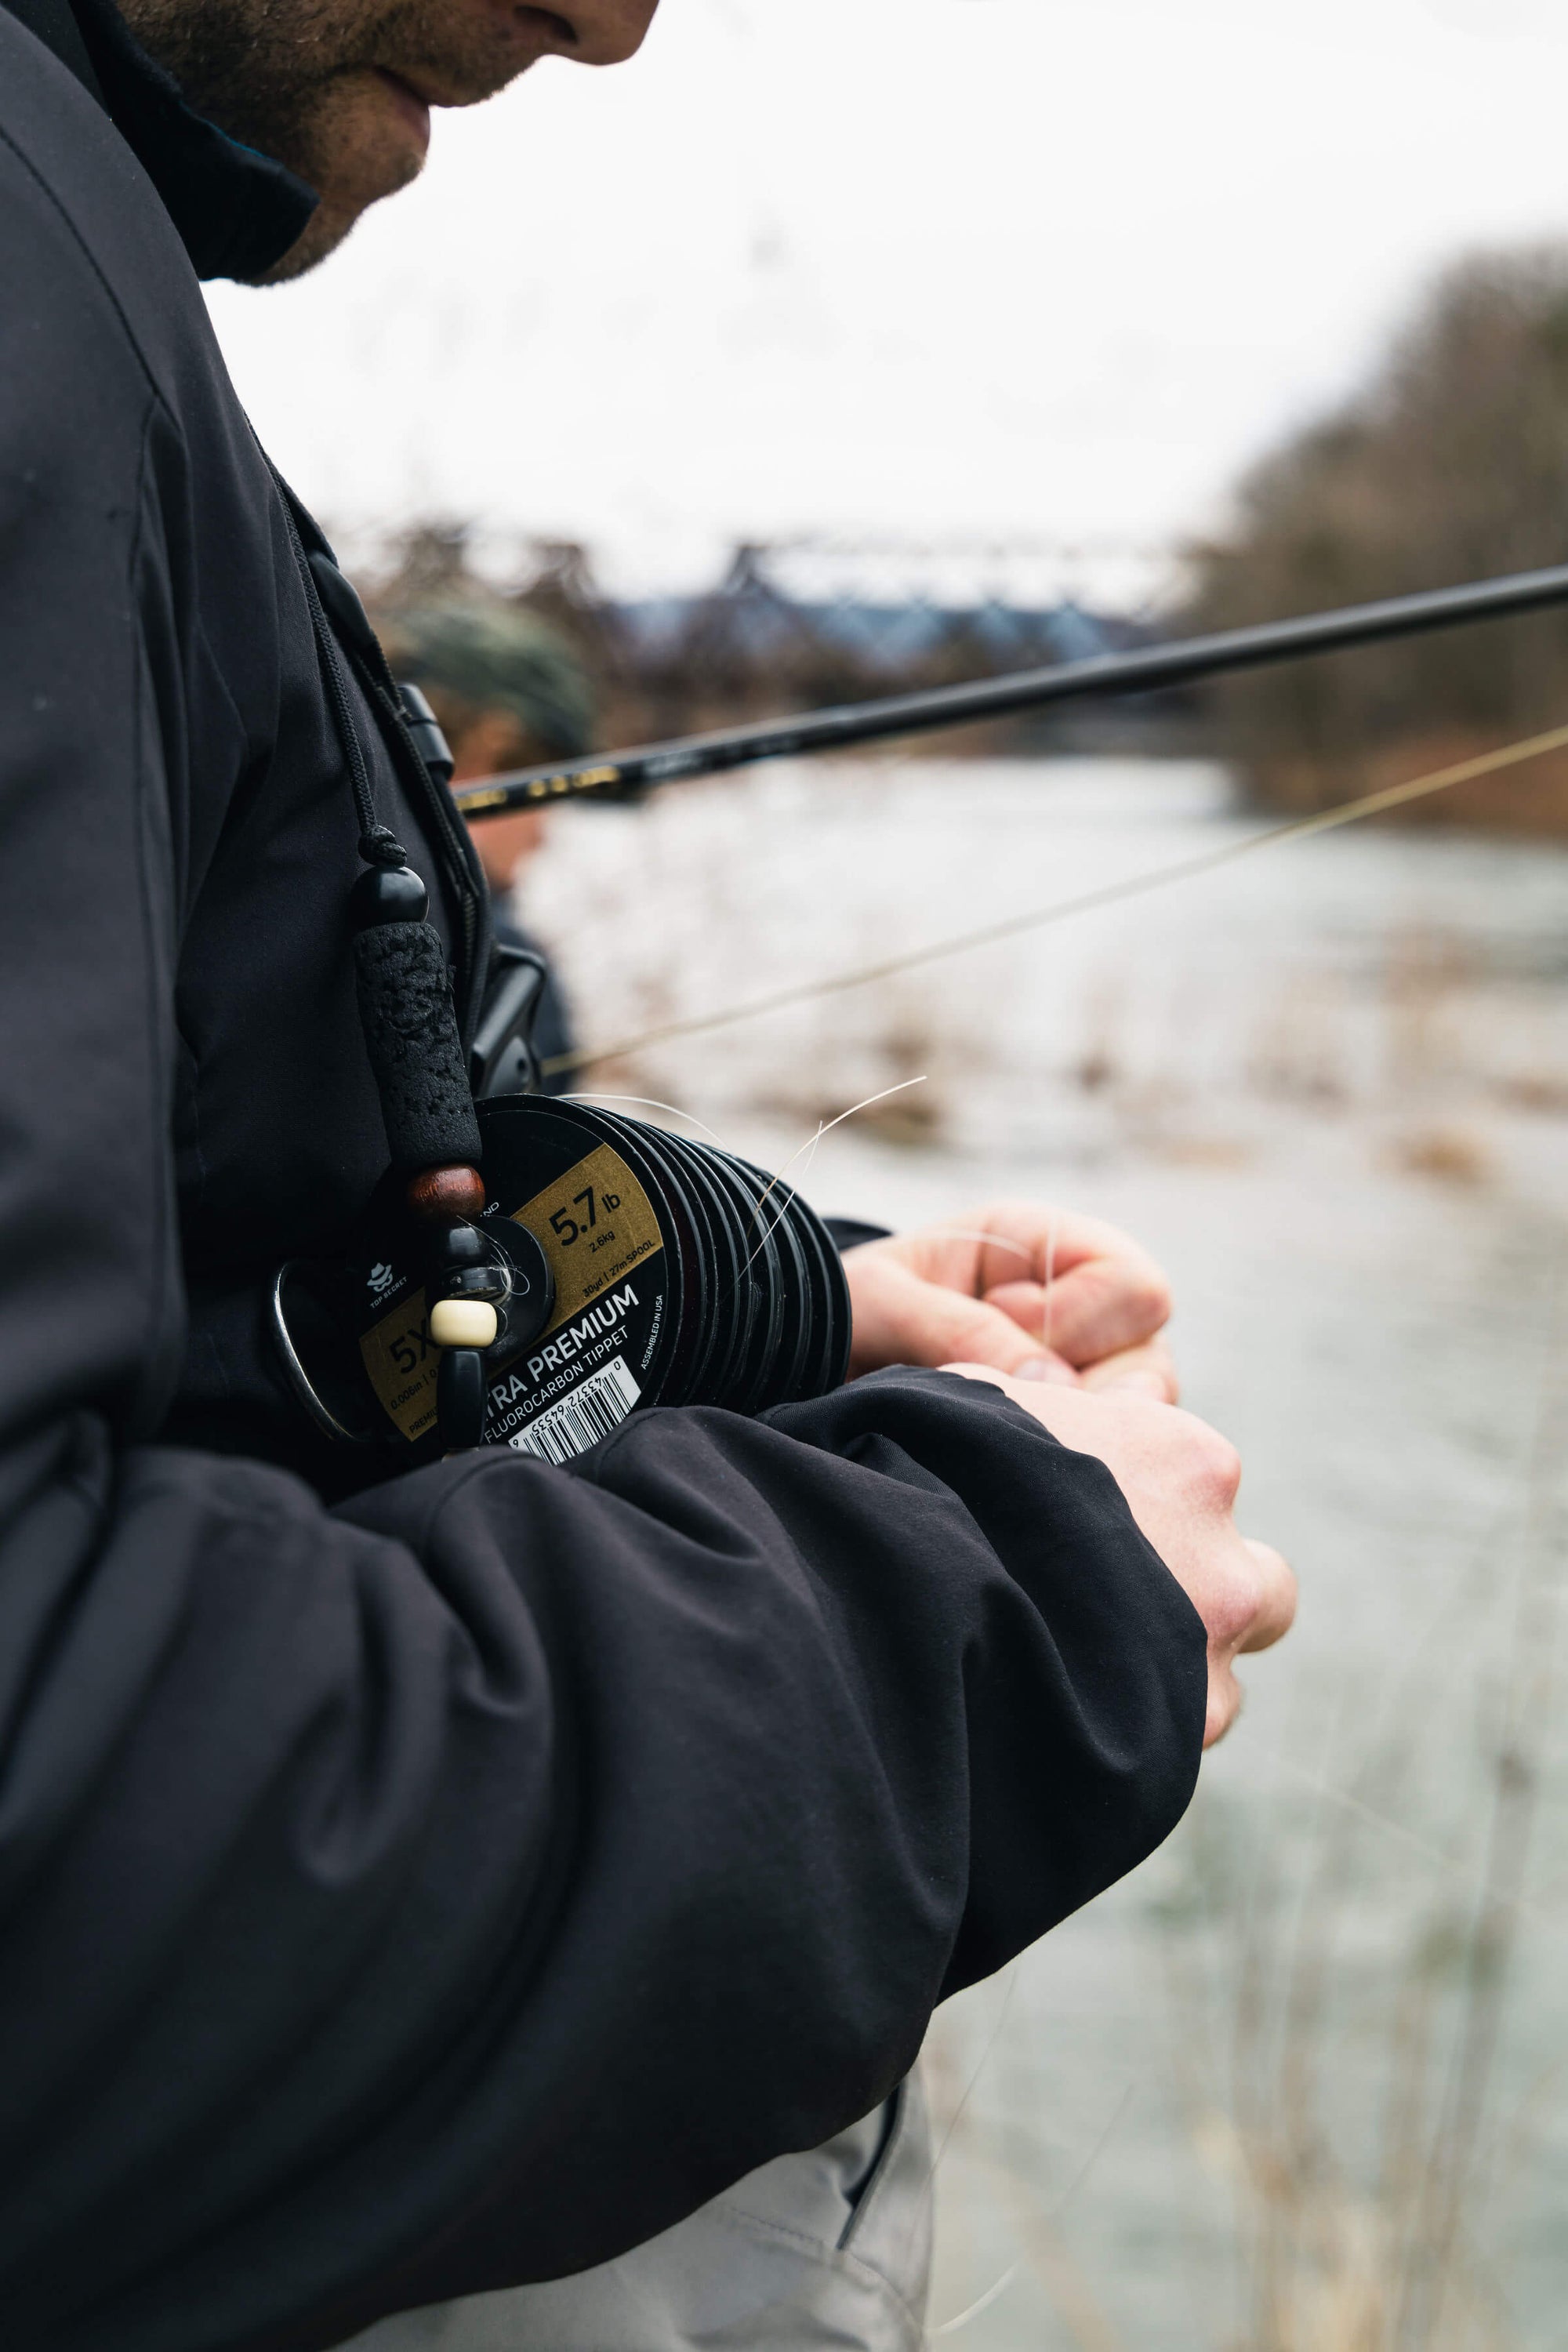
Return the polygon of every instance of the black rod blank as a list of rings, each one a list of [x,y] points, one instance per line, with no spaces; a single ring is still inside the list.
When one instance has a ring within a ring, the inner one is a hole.
[[[465,816],[481,816],[578,795],[633,793],[649,786],[783,757],[826,751],[1037,709],[1068,700],[1155,691],[1242,669],[1363,646],[1481,620],[1508,617],[1568,601],[1568,565],[1130,651],[699,734],[662,743],[504,774],[456,789],[456,803]]]

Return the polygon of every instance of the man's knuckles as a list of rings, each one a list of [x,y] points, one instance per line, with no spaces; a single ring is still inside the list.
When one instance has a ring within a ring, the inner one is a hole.
[[[1124,1436],[1132,1443],[1134,1460],[1145,1482],[1199,1522],[1229,1518],[1240,1486],[1243,1467],[1237,1449],[1208,1423],[1183,1409],[1150,1399],[1110,1392],[1096,1398],[1096,1403],[1122,1414]]]
[[[1176,1441],[1179,1451],[1179,1474],[1184,1490],[1191,1505],[1205,1515],[1228,1518],[1237,1499],[1244,1468],[1237,1449],[1211,1425],[1179,1409],[1163,1408],[1180,1426]]]

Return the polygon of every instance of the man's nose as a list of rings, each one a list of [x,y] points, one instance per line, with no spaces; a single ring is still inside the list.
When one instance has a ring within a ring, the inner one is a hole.
[[[605,66],[626,62],[641,47],[656,12],[659,0],[571,0],[563,12],[577,37],[570,54],[584,64]]]

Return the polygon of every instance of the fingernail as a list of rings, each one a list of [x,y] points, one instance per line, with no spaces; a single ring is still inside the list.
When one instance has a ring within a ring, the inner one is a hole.
[[[1075,1385],[1072,1370],[1058,1359],[1041,1356],[1027,1360],[1015,1370],[1013,1377],[1025,1381],[1057,1385]]]

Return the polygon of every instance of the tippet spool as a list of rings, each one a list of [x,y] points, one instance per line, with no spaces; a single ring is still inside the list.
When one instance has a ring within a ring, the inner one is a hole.
[[[819,1218],[788,1186],[722,1150],[579,1101],[503,1096],[479,1105],[487,1201],[465,1247],[476,1268],[463,1282],[496,1303],[497,1338],[484,1351],[484,1439],[559,1465],[589,1449],[635,1412],[657,1405],[708,1404],[748,1413],[828,1391],[846,1377],[851,1308],[837,1251]],[[342,1267],[286,1267],[275,1290],[275,1322],[289,1378],[320,1428],[413,1464],[440,1455],[436,1399],[442,1350],[432,1337],[426,1285],[429,1243],[391,1179],[376,1198]]]

